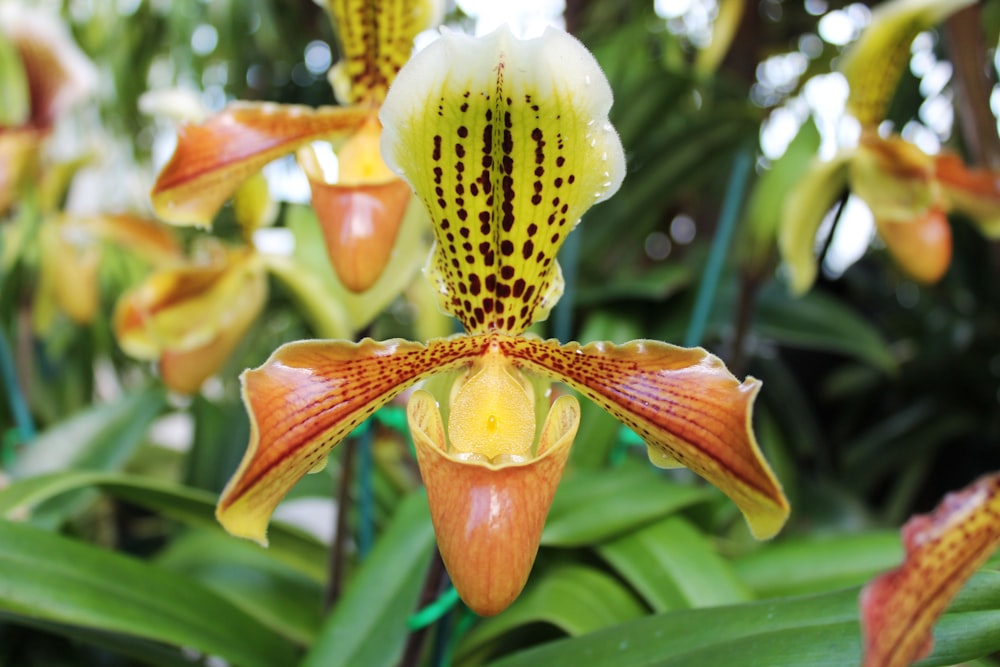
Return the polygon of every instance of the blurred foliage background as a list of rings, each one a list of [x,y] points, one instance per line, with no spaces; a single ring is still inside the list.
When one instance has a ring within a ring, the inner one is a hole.
[[[171,151],[176,123],[149,90],[214,112],[233,99],[335,105],[325,70],[337,60],[337,44],[325,9],[309,1],[66,0],[34,3],[63,21],[98,73],[90,98],[59,120],[2,224],[0,319],[4,380],[0,413],[5,487],[0,497],[0,659],[2,665],[377,665],[668,664],[841,665],[858,661],[857,586],[902,557],[896,529],[909,515],[930,510],[943,495],[1000,466],[1000,247],[955,215],[951,269],[937,285],[920,286],[897,270],[863,215],[840,217],[817,285],[803,298],[789,294],[774,239],[784,200],[803,164],[836,132],[825,113],[838,106],[837,58],[871,18],[867,4],[820,0],[568,1],[564,25],[594,52],[616,92],[612,118],[626,148],[629,173],[618,195],[590,211],[562,251],[568,293],[538,333],[581,341],[647,338],[704,346],[723,357],[736,374],[763,379],[755,430],[792,503],[793,517],[779,539],[755,544],[732,504],[682,471],[653,471],[631,434],[587,402],[571,468],[556,498],[536,568],[520,601],[498,617],[478,620],[453,602],[442,576],[399,408],[389,408],[333,455],[325,472],[305,478],[285,504],[266,551],[223,534],[211,516],[215,499],[246,447],[249,425],[239,397],[238,372],[261,363],[282,342],[321,335],[282,284],[274,283],[267,305],[223,367],[192,397],[163,390],[154,365],[129,359],[117,346],[110,326],[115,301],[149,269],[125,247],[104,242],[96,316],[82,324],[59,312],[39,328],[44,262],[39,232],[54,216],[149,215],[148,188]],[[887,121],[920,146],[949,146],[974,166],[1000,168],[996,82],[1000,3],[990,0],[917,37]],[[1000,581],[985,571],[943,624],[931,664],[955,664],[1000,649]],[[705,321],[692,318],[727,199],[734,200],[735,228]],[[285,161],[267,173],[282,202],[278,228],[313,225],[293,163]],[[368,335],[417,337],[424,303],[408,291],[363,329]],[[212,233],[230,241],[241,234],[227,206]],[[472,3],[449,8],[448,22],[474,30]],[[181,249],[194,247],[204,230],[174,230]],[[968,98],[969,79],[986,76],[986,98]]]

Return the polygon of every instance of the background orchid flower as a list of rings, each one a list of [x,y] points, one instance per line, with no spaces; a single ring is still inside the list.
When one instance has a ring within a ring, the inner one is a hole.
[[[912,517],[902,529],[906,560],[896,569],[878,576],[863,589],[860,602],[863,632],[865,637],[863,667],[905,667],[930,654],[933,647],[932,627],[962,586],[990,556],[1000,543],[1000,524],[997,513],[1000,506],[1000,475],[995,473],[982,477],[962,490],[948,494],[932,513]]]
[[[761,455],[750,426],[751,406],[760,384],[752,378],[740,383],[717,358],[701,349],[685,349],[654,341],[562,345],[524,335],[529,324],[544,319],[562,292],[562,278],[555,254],[587,208],[615,193],[624,176],[624,153],[608,120],[612,91],[592,55],[572,37],[556,30],[523,42],[503,28],[482,39],[447,32],[404,67],[381,108],[385,161],[410,183],[432,218],[437,243],[425,271],[437,290],[441,307],[462,321],[466,334],[422,343],[403,341],[305,341],[283,345],[262,367],[243,373],[244,399],[251,416],[251,439],[243,461],[218,502],[217,517],[229,532],[265,543],[268,519],[279,501],[303,474],[322,467],[329,451],[357,425],[404,390],[425,378],[451,372],[450,395],[439,401],[421,389],[409,399],[408,418],[442,556],[460,594],[480,614],[497,614],[519,595],[534,559],[544,521],[579,423],[579,403],[567,395],[548,405],[546,382],[562,381],[601,405],[647,439],[651,461],[662,466],[685,465],[720,487],[739,505],[757,538],[771,537],[782,527],[789,509],[780,487]]]
[[[35,166],[42,141],[49,135],[59,117],[88,97],[94,91],[97,81],[97,70],[75,43],[66,26],[57,15],[35,8],[30,8],[20,3],[12,2],[0,5],[0,96],[3,100],[0,110],[0,214],[6,212],[17,198],[22,181]]]
[[[934,283],[943,276],[951,261],[952,237],[946,214],[957,211],[970,217],[987,237],[1000,238],[1000,173],[967,168],[959,157],[946,151],[934,157],[897,135],[886,136],[879,130],[908,59],[913,37],[971,3],[939,0],[898,0],[880,6],[860,39],[845,53],[841,68],[850,86],[847,111],[861,123],[861,136],[857,145],[840,151],[831,161],[815,160],[783,207],[779,246],[790,272],[792,291],[801,294],[810,288],[816,277],[815,237],[825,216],[847,189],[869,205],[878,231],[894,260],[905,273],[921,283]]]
[[[341,45],[343,59],[333,70],[331,79],[343,106],[312,109],[300,106],[237,102],[199,124],[180,128],[177,148],[153,188],[152,199],[157,215],[173,223],[208,225],[225,202],[231,198],[240,184],[270,161],[295,151],[311,185],[312,203],[323,230],[327,251],[339,278],[348,289],[362,293],[374,284],[387,264],[410,203],[410,189],[384,165],[378,151],[380,128],[376,113],[395,74],[410,55],[414,37],[440,20],[441,4],[430,0],[396,0],[390,1],[342,0],[327,2]],[[310,144],[319,140],[338,142],[339,174],[335,184],[328,181]]]

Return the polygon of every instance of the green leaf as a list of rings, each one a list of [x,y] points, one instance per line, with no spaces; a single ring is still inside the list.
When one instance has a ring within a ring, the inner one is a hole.
[[[114,403],[89,408],[51,427],[19,451],[17,461],[9,472],[16,479],[72,468],[99,470],[110,470],[120,468],[143,439],[149,426],[165,407],[165,395],[162,388],[157,387],[126,395]]]
[[[351,580],[342,597],[324,624],[318,638],[301,667],[375,667],[396,665],[401,655],[407,632],[407,619],[415,608],[435,542],[425,494],[416,492],[401,503],[385,532],[377,540],[374,548]]]
[[[234,539],[218,531],[196,531],[187,532],[174,539],[155,559],[158,565],[193,579],[226,598],[263,624],[287,638],[304,646],[313,642],[320,628],[323,596],[323,586],[273,558],[267,550],[252,542]]]
[[[632,585],[655,611],[709,606],[748,601],[753,598],[750,591],[736,575],[731,564],[722,559],[708,539],[688,521],[678,516],[672,516],[597,546],[596,552],[611,565],[617,573]]]
[[[503,636],[519,628],[534,623],[547,623],[572,636],[582,635],[642,616],[646,609],[631,591],[618,580],[597,568],[569,562],[555,564],[547,568],[537,567],[523,593],[508,609],[497,616],[481,621],[462,641],[458,649],[461,656],[482,650],[487,644],[496,643],[503,645]],[[560,661],[551,664],[571,664]]]
[[[834,590],[843,587],[862,584],[880,572],[893,568],[902,560],[903,553],[898,530],[856,535],[835,535],[790,539],[763,546],[758,550],[735,561],[734,565],[737,575],[761,597],[772,597]]]
[[[65,471],[21,480],[0,491],[0,518],[19,518],[30,513],[34,506],[56,496],[90,487],[99,487],[118,498],[159,513],[169,518],[191,525],[202,526],[222,531],[214,516],[216,495],[166,482],[132,475],[91,471]],[[325,581],[326,547],[292,528],[276,523],[270,527],[268,552],[272,558],[282,561],[316,581]]]
[[[26,525],[0,521],[0,610],[16,619],[24,618],[115,632],[192,648],[245,667],[266,667],[292,663],[295,647],[227,601],[196,582],[163,569]]]
[[[760,292],[754,328],[759,335],[771,338],[790,346],[845,354],[866,362],[888,373],[894,372],[898,364],[877,329],[840,301],[814,291],[796,300],[774,283]]]
[[[76,626],[43,621],[0,611],[0,621],[14,623],[108,650],[118,655],[133,658],[141,665],[151,667],[189,667],[200,664],[198,656],[193,656],[189,650],[186,655],[183,648],[136,637]],[[6,652],[0,655],[0,664],[12,664],[9,659],[7,653],[16,653],[17,649],[6,651],[8,646],[1,644]],[[0,635],[0,640],[7,637]]]
[[[686,486],[671,480],[648,464],[632,460],[627,460],[620,466],[598,470],[579,469],[567,474],[560,484],[554,499],[542,537],[542,544],[548,546],[572,547],[593,544],[628,532],[693,504],[705,501],[714,496],[714,491],[707,487]]]
[[[731,606],[669,612],[639,619],[574,639],[555,641],[490,664],[494,667],[549,667],[556,664],[585,664],[590,667],[688,667],[692,665],[749,665],[756,667],[840,667],[860,664],[861,640],[858,619],[858,588],[807,597],[784,598]],[[1000,648],[1000,572],[989,571],[978,574],[958,597],[936,628],[934,650],[930,658],[919,663],[923,667],[949,665],[981,657]]]

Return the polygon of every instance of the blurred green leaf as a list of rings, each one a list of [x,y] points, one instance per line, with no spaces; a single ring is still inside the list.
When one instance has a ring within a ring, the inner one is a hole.
[[[66,624],[126,634],[194,649],[245,667],[268,667],[292,663],[295,652],[293,645],[227,601],[194,581],[158,567],[25,525],[0,520],[0,608],[8,617]]]
[[[50,498],[84,488],[99,487],[118,498],[188,524],[202,526],[222,531],[214,516],[216,496],[210,493],[154,479],[123,474],[88,471],[66,471],[21,480],[0,491],[0,517],[8,518],[29,515],[32,507]],[[325,581],[325,546],[291,528],[275,523],[270,527],[268,552],[272,557],[289,565],[316,581]]]
[[[731,564],[727,562],[718,554],[709,540],[688,521],[681,517],[672,516],[597,546],[595,551],[613,567],[616,572],[633,586],[656,612],[693,607],[702,607],[748,601],[753,599],[749,589],[736,575]]]
[[[576,563],[559,563],[546,568],[539,568],[533,573],[528,585],[517,600],[505,611],[496,616],[482,621],[464,638],[458,649],[460,656],[482,650],[486,644],[495,643],[502,649],[504,635],[531,623],[547,623],[572,636],[578,636],[642,616],[646,609],[631,591],[619,581],[601,570]],[[561,658],[553,664],[570,664]]]
[[[16,479],[72,468],[98,470],[111,470],[120,468],[143,439],[149,426],[165,407],[165,394],[159,386],[125,395],[115,403],[94,406],[71,417],[50,428],[20,450],[15,465],[8,471]]]
[[[876,328],[843,303],[815,290],[797,299],[789,296],[784,289],[774,283],[760,291],[754,328],[759,335],[768,337],[788,346],[839,353],[855,357],[877,367],[887,373],[895,372],[897,363],[883,338]]]
[[[234,539],[217,531],[189,531],[174,539],[156,557],[155,562],[160,566],[195,580],[227,599],[264,625],[291,640],[308,646],[318,634],[321,620],[323,589],[319,583],[290,568],[272,557],[267,550],[252,542]]]
[[[303,662],[301,667],[391,667],[399,661],[407,633],[407,619],[414,611],[435,542],[425,494],[414,493],[401,503],[385,532],[379,536],[372,551],[355,574],[329,617],[325,621],[319,636]]]
[[[733,565],[738,576],[761,597],[775,597],[829,591],[844,587],[862,584],[877,574],[897,566],[902,561],[903,551],[897,531],[881,531],[854,535],[844,534],[795,538],[762,546],[759,550],[735,560]]]
[[[491,667],[549,667],[556,664],[584,664],[590,667],[689,667],[693,665],[753,665],[757,667],[837,667],[860,664],[861,640],[858,619],[858,588],[820,595],[775,599],[740,605],[669,612],[631,621],[568,641],[556,641],[491,663]],[[976,576],[951,606],[936,628],[933,656],[919,664],[923,667],[956,664],[1000,649],[1000,573],[987,571]]]
[[[714,489],[683,485],[669,479],[650,465],[627,459],[622,465],[599,470],[577,469],[567,474],[558,487],[542,537],[542,544],[548,546],[571,547],[593,544],[628,532],[693,504],[706,501],[714,496]]]

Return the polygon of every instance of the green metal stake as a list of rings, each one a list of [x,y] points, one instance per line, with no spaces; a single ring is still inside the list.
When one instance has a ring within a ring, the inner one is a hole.
[[[701,344],[724,264],[736,224],[751,170],[753,149],[746,145],[737,154],[731,170],[718,226],[698,289],[694,309],[684,341],[685,347],[694,347]]]

